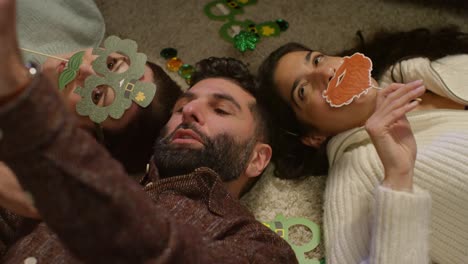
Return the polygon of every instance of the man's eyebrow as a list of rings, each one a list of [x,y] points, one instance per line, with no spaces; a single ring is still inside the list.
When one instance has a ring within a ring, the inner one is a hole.
[[[242,110],[240,104],[231,96],[227,94],[216,93],[212,95],[214,98],[228,101],[230,102],[240,111]]]
[[[182,99],[193,99],[195,96],[192,92],[188,91],[183,93],[182,93],[177,100],[178,101]]]
[[[299,109],[300,107],[296,100],[295,99],[294,94],[296,89],[297,89],[300,79],[301,78],[296,78],[298,79],[295,79],[292,85],[290,95],[291,100]],[[312,52],[313,51],[308,51],[308,52],[304,58],[304,64],[308,64],[310,60]]]

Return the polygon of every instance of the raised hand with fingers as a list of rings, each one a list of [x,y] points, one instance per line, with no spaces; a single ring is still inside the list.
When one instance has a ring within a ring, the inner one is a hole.
[[[383,164],[385,176],[382,185],[400,191],[412,191],[413,183],[413,173],[416,157],[417,148],[415,139],[409,123],[405,115],[409,112],[417,107],[419,103],[418,97],[426,91],[422,81],[418,80],[407,84],[393,84],[382,90],[377,97],[375,112],[367,121],[365,127],[370,136],[372,141]]]

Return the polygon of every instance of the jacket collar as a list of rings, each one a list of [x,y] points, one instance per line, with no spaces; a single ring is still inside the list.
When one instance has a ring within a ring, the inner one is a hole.
[[[157,200],[160,194],[167,192],[175,192],[181,194],[194,200],[202,200],[207,206],[212,213],[222,216],[225,214],[225,203],[234,199],[227,190],[225,185],[217,173],[211,169],[206,167],[201,167],[186,175],[175,176],[168,178],[161,178],[153,159],[151,158],[147,172],[140,182],[144,186],[144,190],[149,194],[152,199]]]

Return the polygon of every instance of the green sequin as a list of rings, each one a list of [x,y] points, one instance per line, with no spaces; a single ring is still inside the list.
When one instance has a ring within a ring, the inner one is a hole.
[[[161,57],[163,57],[165,59],[170,59],[174,57],[178,57],[177,56],[178,53],[176,49],[172,48],[164,48],[160,53]]]
[[[178,73],[182,78],[187,79],[191,78],[191,77],[194,72],[194,68],[193,66],[188,64],[184,64],[179,68]]]
[[[276,22],[278,25],[280,29],[280,30],[284,32],[285,31],[289,28],[289,23],[286,21],[282,19],[277,19]]]

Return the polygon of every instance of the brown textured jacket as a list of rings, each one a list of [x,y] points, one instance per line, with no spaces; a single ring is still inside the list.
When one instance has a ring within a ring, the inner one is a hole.
[[[54,88],[42,76],[38,76],[24,93],[13,102],[0,107],[0,158],[15,172],[25,189],[31,192],[46,225],[4,217],[0,223],[1,239],[7,250],[1,263],[22,263],[27,257],[32,257],[40,263],[222,263],[297,263],[294,253],[285,241],[254,219],[253,215],[234,198],[230,196],[217,174],[206,168],[201,168],[188,175],[159,179],[154,166],[149,172],[144,189],[127,176],[121,165],[110,157],[108,153],[88,134],[76,128]]]

